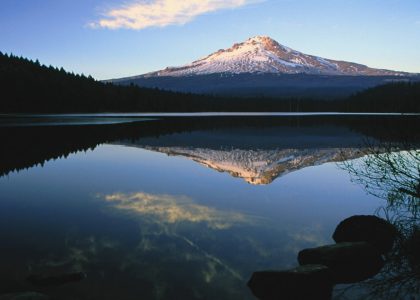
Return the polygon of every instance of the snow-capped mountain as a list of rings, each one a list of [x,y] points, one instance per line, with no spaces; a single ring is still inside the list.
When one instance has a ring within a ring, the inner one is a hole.
[[[163,70],[142,75],[145,77],[177,77],[220,73],[241,74],[245,73],[286,74],[303,74],[339,75],[390,76],[407,75],[407,73],[378,69],[370,68],[364,65],[349,62],[332,60],[302,53],[282,45],[269,37],[265,36],[257,36],[249,39],[242,43],[234,44],[230,49],[222,49],[203,58],[181,67],[169,67]]]
[[[235,44],[230,48],[220,50],[194,62],[180,67],[169,67],[162,70],[141,75],[109,80],[108,82],[124,85],[132,84],[148,88],[157,88],[170,91],[225,96],[254,97],[283,97],[336,98],[345,97],[372,87],[397,81],[419,81],[420,77],[415,74],[373,68],[355,63],[333,60],[306,54],[284,46],[267,36],[256,36],[241,43]]]
[[[144,145],[140,148],[156,152],[164,153],[170,156],[176,156],[188,158],[204,166],[220,172],[225,172],[234,177],[241,178],[251,185],[266,185],[271,183],[277,178],[298,170],[311,166],[320,165],[329,162],[336,162],[359,157],[363,155],[359,148],[349,148],[345,149],[335,148],[305,149],[257,149],[253,150],[245,149],[219,149],[179,147],[171,147],[149,146]]]

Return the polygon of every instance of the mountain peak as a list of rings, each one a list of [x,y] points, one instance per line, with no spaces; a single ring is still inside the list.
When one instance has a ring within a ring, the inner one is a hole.
[[[238,74],[246,73],[273,74],[305,74],[328,75],[361,75],[365,76],[408,75],[406,73],[370,68],[364,65],[349,62],[332,60],[302,53],[282,45],[270,37],[262,35],[257,35],[226,49],[221,49],[205,57],[183,66],[179,67],[169,67],[163,70],[143,75],[146,77],[159,77],[163,76],[176,77],[213,74],[219,73]]]
[[[270,37],[265,35],[259,35],[252,37],[248,38],[247,42],[248,41],[252,41],[251,42],[253,41],[260,42],[270,41],[274,41],[275,40]]]
[[[277,41],[272,38],[268,36],[263,35],[259,35],[247,39],[245,42],[246,43],[258,44],[267,45],[280,45]]]

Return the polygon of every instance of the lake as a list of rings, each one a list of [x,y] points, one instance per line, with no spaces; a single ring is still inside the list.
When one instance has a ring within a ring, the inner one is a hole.
[[[383,180],[372,187],[364,181],[366,167],[371,167],[376,155],[391,154],[407,158],[408,165],[400,165],[405,170],[418,169],[420,116],[392,115],[240,115],[137,115],[1,116],[0,121],[0,137],[2,141],[0,152],[0,294],[32,290],[62,299],[254,299],[246,284],[254,271],[287,269],[297,266],[297,254],[302,249],[334,243],[331,235],[340,221],[354,215],[378,215],[394,220],[411,209],[404,200],[391,208],[388,195],[402,189],[393,185],[394,181]],[[82,271],[87,276],[81,281],[53,287],[36,287],[25,279],[32,274],[58,274]],[[351,297],[365,299],[368,287],[350,289]],[[337,286],[334,297],[340,298],[341,292]]]

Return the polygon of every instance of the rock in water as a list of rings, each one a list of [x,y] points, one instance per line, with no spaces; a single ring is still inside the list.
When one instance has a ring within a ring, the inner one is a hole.
[[[59,286],[65,284],[74,282],[78,282],[86,278],[86,274],[82,272],[77,272],[75,273],[63,274],[51,276],[37,275],[30,275],[27,279],[27,281],[36,286]]]
[[[258,299],[265,300],[293,299],[296,300],[317,299],[322,300],[331,298],[333,284],[330,271],[328,267],[321,265],[304,265],[291,270],[277,271],[270,271],[254,272],[248,283],[248,285],[252,292]]]
[[[298,253],[298,260],[301,265],[316,264],[321,264],[330,268],[333,275],[333,279],[334,283],[353,283],[365,280],[375,275],[380,271],[384,264],[384,261],[379,251],[374,247],[368,243],[364,242],[357,242],[353,243],[341,243],[303,250]]]
[[[371,215],[356,215],[342,221],[337,227],[333,235],[333,239],[338,243],[343,242],[366,242],[370,243],[379,249],[383,253],[389,252],[392,248],[397,234],[397,231],[395,227],[387,221],[378,217]]]

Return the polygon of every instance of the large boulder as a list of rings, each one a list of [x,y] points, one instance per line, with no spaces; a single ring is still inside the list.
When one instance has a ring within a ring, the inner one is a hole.
[[[356,215],[342,221],[337,227],[333,235],[333,239],[338,243],[343,242],[366,242],[370,243],[379,249],[383,253],[389,252],[392,248],[397,235],[397,231],[395,227],[387,221],[376,216],[370,215]]]
[[[35,292],[22,292],[20,293],[16,293],[10,294],[0,295],[0,300],[48,300],[51,298],[47,296],[46,295]]]
[[[303,250],[298,253],[298,260],[301,265],[316,264],[320,264],[329,267],[333,275],[334,283],[353,283],[365,280],[375,275],[380,271],[384,264],[384,261],[379,251],[369,243],[363,242],[357,242],[353,243],[341,243]]]
[[[321,300],[326,299],[331,299],[332,290],[333,284],[330,270],[326,266],[320,265],[305,265],[290,270],[278,271],[270,271],[254,272],[248,283],[249,288],[258,299],[265,300],[278,300],[282,299],[289,300],[296,300],[317,299]]]

